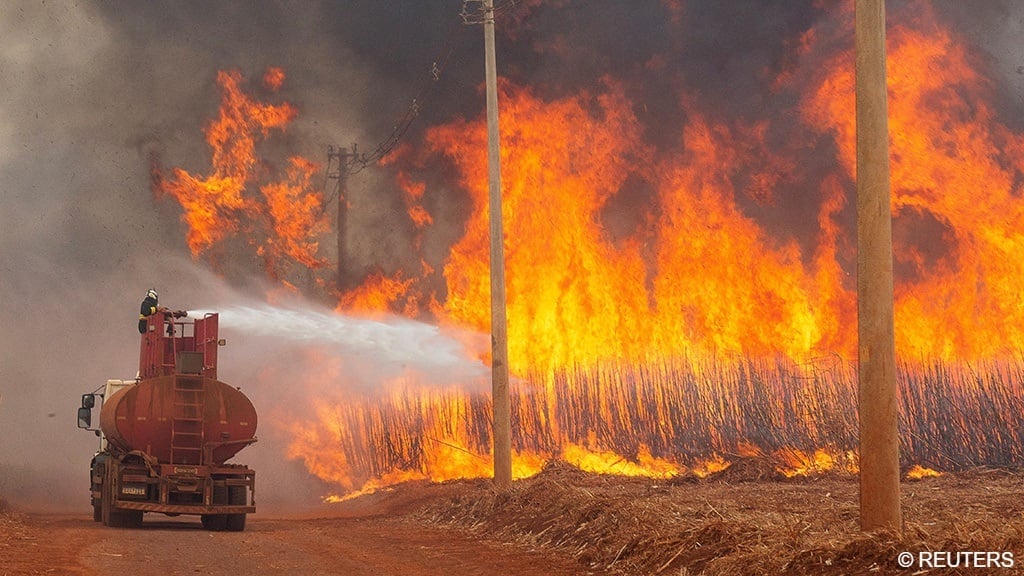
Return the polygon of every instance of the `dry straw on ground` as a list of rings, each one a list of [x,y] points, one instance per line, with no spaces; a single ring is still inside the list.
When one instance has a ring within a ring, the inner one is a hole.
[[[587,474],[563,463],[549,464],[540,475],[518,482],[507,492],[480,490],[478,486],[448,487],[447,496],[424,506],[419,517],[432,524],[468,530],[479,537],[556,550],[575,557],[587,571],[597,574],[745,575],[786,574],[802,575],[915,573],[901,569],[895,561],[900,551],[1011,551],[1024,562],[1024,477],[1005,471],[979,470],[904,483],[902,493],[906,524],[903,533],[863,533],[859,528],[857,481],[855,477],[829,474],[791,480],[770,474],[770,461],[741,461],[708,479],[680,478],[664,481]],[[955,569],[931,569],[919,574],[963,574]],[[1010,573],[1003,569],[970,570],[969,574]]]

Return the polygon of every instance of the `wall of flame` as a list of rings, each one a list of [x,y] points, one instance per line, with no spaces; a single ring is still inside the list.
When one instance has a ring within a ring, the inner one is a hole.
[[[653,144],[645,107],[611,72],[585,90],[553,96],[505,77],[500,87],[510,362],[517,377],[517,470],[524,475],[554,455],[596,468],[635,465],[651,474],[674,472],[733,453],[811,454],[788,470],[816,461],[849,460],[855,470],[855,413],[849,362],[855,353],[856,317],[851,205],[855,178],[852,9],[844,4],[825,25],[809,29],[789,46],[791,64],[771,84],[793,103],[778,118],[727,117],[702,97],[699,79],[672,96],[685,124],[669,145]],[[964,39],[942,25],[926,2],[912,2],[890,20],[888,57],[896,286],[896,344],[905,372],[901,383],[910,456],[936,465],[1020,458],[1000,440],[964,435],[982,446],[965,447],[938,423],[962,402],[1019,404],[1019,377],[998,363],[1017,359],[1024,343],[1024,135],[1002,123],[993,106],[993,85]],[[298,112],[289,103],[264,104],[248,96],[240,73],[224,72],[217,78],[223,99],[218,117],[205,128],[213,164],[205,177],[178,169],[156,173],[155,190],[180,202],[189,247],[198,259],[230,236],[242,237],[264,259],[266,271],[293,290],[314,289],[347,313],[395,313],[487,332],[490,317],[485,123],[483,117],[459,118],[426,128],[421,141],[406,143],[383,165],[403,194],[421,267],[369,275],[360,287],[338,294],[322,281],[302,289],[294,279],[324,266],[325,192],[312,184],[319,166],[299,156],[274,165],[260,155],[259,143],[285,128]],[[315,398],[316,419],[280,416],[294,440],[289,454],[347,490],[417,475],[437,479],[489,473],[489,403],[476,395],[418,387],[414,376],[383,384],[375,395]],[[440,173],[469,200],[463,232],[440,262],[421,252],[433,233],[432,190]],[[996,375],[981,385],[958,372],[928,369],[982,361]],[[285,83],[285,70],[273,69],[263,80],[272,93]],[[813,358],[840,358],[824,377]],[[745,367],[749,361],[778,363],[786,368]],[[935,406],[921,388],[932,390],[947,403]],[[1020,434],[1009,424],[1001,439]]]

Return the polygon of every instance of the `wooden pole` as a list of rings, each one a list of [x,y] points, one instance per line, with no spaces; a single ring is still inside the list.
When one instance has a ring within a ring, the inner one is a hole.
[[[344,293],[349,288],[348,283],[349,274],[344,265],[344,260],[347,250],[345,240],[345,234],[347,230],[348,199],[347,184],[347,178],[350,162],[357,158],[357,145],[353,144],[350,153],[347,148],[339,147],[336,151],[332,145],[328,150],[328,177],[337,179],[337,189],[336,242],[337,264],[336,269],[335,286],[338,293]],[[337,159],[337,173],[330,173],[330,165]]]
[[[866,531],[881,528],[902,530],[899,463],[898,414],[895,373],[892,242],[888,134],[884,0],[856,0],[855,25],[856,62],[856,107],[858,278],[858,318],[861,528]]]
[[[337,260],[336,273],[336,289],[340,295],[347,290],[345,258],[346,253],[345,236],[347,229],[348,195],[347,188],[347,167],[348,151],[341,148],[338,153],[339,161],[337,190],[336,247]]]
[[[485,65],[489,180],[490,261],[492,354],[492,394],[494,421],[493,428],[494,483],[497,488],[508,488],[512,483],[510,409],[504,261],[500,163],[500,142],[496,80],[495,36],[493,0],[484,0]]]

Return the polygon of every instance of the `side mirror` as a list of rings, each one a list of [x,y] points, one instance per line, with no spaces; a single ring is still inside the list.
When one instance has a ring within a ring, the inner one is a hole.
[[[95,406],[95,396],[92,394],[82,394],[82,400],[81,407],[91,409]]]
[[[91,426],[91,416],[92,412],[91,408],[83,407],[78,409],[78,428],[85,429],[89,429]]]

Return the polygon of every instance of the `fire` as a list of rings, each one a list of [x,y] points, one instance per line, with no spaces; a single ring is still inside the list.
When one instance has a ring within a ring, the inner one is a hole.
[[[563,448],[562,459],[582,470],[605,474],[613,474],[625,476],[639,476],[657,478],[669,478],[677,475],[681,472],[679,466],[664,459],[653,457],[646,446],[642,446],[635,462],[629,460],[614,451],[593,451],[578,445],[569,443]]]
[[[338,311],[349,311],[363,313],[385,313],[390,311],[396,303],[406,298],[408,291],[414,280],[413,278],[403,279],[401,271],[391,278],[378,271],[370,275],[366,280],[363,285],[343,295],[338,306]],[[415,299],[406,308],[408,315],[413,316],[416,308]]]
[[[421,229],[433,224],[433,219],[429,212],[422,206],[422,200],[426,190],[426,185],[421,182],[416,182],[409,179],[407,175],[400,173],[398,176],[398,183],[405,193],[405,198],[409,217],[417,228]],[[422,237],[417,237],[417,243],[416,248],[419,249],[419,243]]]
[[[694,114],[694,125],[685,135],[683,155],[649,167],[639,160],[653,153],[642,148],[639,125],[619,87],[611,85],[603,96],[582,95],[551,103],[540,100],[528,90],[505,85],[504,138],[511,143],[502,161],[508,172],[518,175],[505,186],[510,364],[517,371],[618,359],[635,361],[692,354],[762,354],[782,352],[796,358],[826,342],[817,318],[830,311],[820,306],[814,280],[824,270],[804,271],[796,244],[773,242],[736,208],[729,179],[740,158],[731,148],[734,136],[724,127],[712,126]],[[440,154],[455,159],[474,198],[474,210],[464,238],[454,247],[444,270],[449,289],[444,311],[455,321],[484,330],[489,327],[489,300],[484,126],[459,123],[433,130],[427,140]],[[653,266],[646,260],[644,234],[614,242],[600,224],[603,211],[629,179],[639,177],[658,186],[662,215],[647,214],[652,229],[645,235],[658,245]],[[618,152],[634,149],[633,156]]]
[[[818,449],[811,454],[795,450],[785,450],[777,452],[776,457],[784,464],[776,469],[786,477],[813,475],[838,470],[851,471],[850,463],[845,465],[836,458],[834,450]],[[854,466],[853,471],[857,471]]]
[[[627,178],[633,160],[620,152],[622,143],[639,141],[639,128],[618,88],[601,97],[582,96],[555,102],[542,102],[527,90],[505,85],[503,91],[503,171],[517,175],[504,181],[510,367],[517,372],[618,356],[637,358],[644,356],[644,335],[650,332],[648,297],[643,288],[646,272],[638,240],[630,240],[616,247],[596,225],[600,209]],[[490,310],[488,223],[486,204],[486,133],[484,124],[459,122],[429,131],[428,143],[435,151],[452,159],[462,174],[462,184],[473,196],[473,209],[463,238],[453,246],[444,268],[448,291],[443,310],[451,321],[485,331],[489,328]],[[593,105],[603,111],[603,122],[598,122],[586,110]]]
[[[212,150],[212,165],[209,175],[197,176],[176,167],[169,174],[158,173],[154,179],[154,193],[173,197],[183,208],[182,220],[188,225],[186,240],[196,258],[233,235],[242,235],[264,259],[265,268],[272,277],[278,277],[285,269],[284,263],[295,263],[303,268],[317,268],[325,265],[325,260],[317,256],[317,234],[324,230],[322,215],[322,193],[312,184],[312,177],[319,170],[317,164],[298,156],[288,158],[283,176],[275,182],[267,177],[275,175],[274,167],[257,154],[257,143],[274,131],[283,131],[298,113],[289,103],[267,104],[256,101],[243,91],[244,81],[239,72],[220,72],[216,78],[222,98],[217,119],[208,124],[205,130],[206,141]],[[268,87],[277,90],[285,79],[283,69],[270,69],[264,79]],[[258,186],[259,194],[254,193],[253,186]]]
[[[704,478],[716,473],[721,472],[729,468],[731,464],[722,457],[716,454],[709,459],[701,462],[692,468],[694,475],[700,478]]]
[[[942,475],[941,473],[933,469],[920,466],[915,464],[904,476],[908,479],[919,480],[925,478],[938,477]]]
[[[1024,136],[1000,124],[990,103],[994,93],[991,82],[973,69],[971,57],[959,39],[938,24],[928,5],[917,3],[915,19],[892,27],[888,47],[890,140],[896,260],[902,281],[896,284],[896,350],[909,357],[942,358],[989,358],[1015,354],[1024,343],[1024,316],[1020,312],[1020,295],[1024,285],[1024,212],[1020,179],[1024,164]],[[849,55],[839,56],[817,68],[825,73],[803,107],[810,124],[834,133],[847,178],[853,178],[855,166],[853,72]]]
[[[275,92],[280,89],[285,79],[285,73],[283,69],[276,67],[272,67],[267,69],[264,75],[263,80],[264,85],[269,89]]]
[[[315,235],[326,227],[320,216],[322,211],[321,200],[310,180],[318,168],[315,164],[301,157],[291,157],[287,171],[287,181],[267,184],[260,188],[264,198],[271,222],[276,233],[273,237],[268,239],[267,245],[277,249],[265,251],[269,253],[282,253],[293,260],[310,268],[318,268],[326,263],[324,259],[317,257],[318,243],[315,239]]]
[[[731,465],[721,454],[767,453],[784,475],[856,470],[856,304],[850,204],[855,176],[852,11],[840,10],[843,27],[813,29],[802,38],[795,55],[809,64],[781,75],[773,88],[794,93],[799,106],[784,120],[728,120],[702,107],[694,93],[678,96],[687,120],[673,147],[650,145],[627,88],[610,76],[588,91],[552,98],[505,80],[500,87],[510,367],[513,373],[514,469],[517,478],[535,473],[553,457],[589,470],[663,478],[682,473],[711,474]],[[905,454],[923,467],[952,462],[1023,462],[1021,431],[1006,416],[1019,412],[1020,370],[1005,363],[1024,348],[1024,202],[1024,136],[1001,124],[991,104],[993,90],[959,37],[941,26],[926,4],[914,3],[896,18],[889,34],[890,115],[900,397]],[[490,303],[485,120],[476,117],[429,128],[415,158],[409,145],[388,164],[403,198],[421,268],[369,275],[363,285],[339,296],[338,311],[433,317],[440,325],[489,331]],[[313,399],[314,417],[281,415],[292,439],[288,457],[301,459],[312,473],[351,493],[409,479],[439,480],[490,475],[490,405],[487,393],[422,386],[411,373],[369,391],[326,394]],[[262,105],[243,94],[238,74],[221,73],[221,117],[206,129],[213,150],[213,173],[200,179],[177,168],[160,189],[182,203],[192,253],[199,255],[233,234],[244,234],[275,269],[277,259],[316,268],[321,194],[310,184],[316,165],[293,158],[284,181],[259,187],[262,197],[244,193],[268,174],[255,155],[256,136],[283,129],[296,113],[288,104]],[[436,221],[427,208],[432,178],[416,176],[444,159],[472,201],[464,233],[439,263],[422,249]],[[779,226],[773,204],[802,185],[803,221]],[[811,149],[836,151],[814,170],[805,167]],[[268,224],[265,238],[247,221],[254,215]],[[431,288],[435,267],[443,272],[444,291]],[[782,131],[793,144],[772,145],[772,131]],[[965,368],[956,362],[966,357],[979,364]]]

